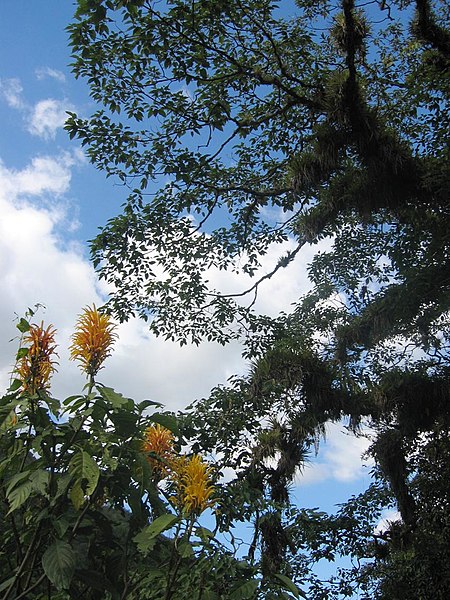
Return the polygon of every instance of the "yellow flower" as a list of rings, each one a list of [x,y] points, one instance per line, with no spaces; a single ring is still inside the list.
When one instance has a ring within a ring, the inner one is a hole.
[[[172,432],[168,429],[157,424],[147,428],[144,433],[144,440],[142,444],[142,450],[147,453],[151,453],[155,456],[148,456],[147,459],[151,465],[154,471],[160,475],[166,475],[169,467],[174,457],[174,437]]]
[[[70,347],[70,359],[79,361],[81,369],[88,375],[93,376],[97,374],[106,358],[111,355],[111,347],[118,335],[114,331],[116,327],[111,321],[109,315],[99,313],[94,304],[92,308],[86,307],[82,315],[79,316],[76,326],[76,330],[72,337],[72,343]]]
[[[22,382],[23,391],[32,395],[41,390],[47,390],[50,386],[50,379],[53,373],[56,369],[54,365],[58,363],[51,358],[55,354],[56,344],[54,338],[56,331],[51,324],[45,329],[42,321],[40,325],[32,324],[24,337],[25,344],[30,344],[26,355],[21,358],[15,370],[19,378]]]
[[[211,498],[214,492],[214,487],[211,482],[212,468],[205,463],[199,455],[194,455],[190,458],[180,456],[174,465],[172,476],[177,489],[177,495],[175,501],[185,514],[193,514],[200,515],[207,508],[211,506],[217,501]]]

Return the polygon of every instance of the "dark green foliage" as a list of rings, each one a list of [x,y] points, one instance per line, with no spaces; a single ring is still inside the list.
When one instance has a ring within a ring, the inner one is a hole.
[[[231,268],[239,257],[240,269],[253,275],[269,247],[292,236],[299,246],[280,260],[277,270],[295,260],[301,245],[339,231],[342,221],[354,212],[366,227],[385,225],[398,229],[395,237],[385,229],[384,234],[400,243],[406,231],[422,244],[425,223],[438,213],[446,221],[449,186],[448,153],[448,78],[445,17],[427,2],[418,2],[415,20],[410,9],[400,12],[395,5],[365,13],[346,0],[336,18],[327,20],[327,2],[314,8],[299,1],[297,18],[282,17],[268,1],[228,5],[219,2],[169,3],[163,6],[149,2],[79,4],[78,19],[69,29],[75,54],[74,73],[88,78],[93,98],[107,108],[84,121],[72,115],[67,124],[68,131],[88,145],[88,153],[97,166],[122,179],[132,189],[122,217],[113,218],[93,243],[93,257],[101,275],[117,285],[109,306],[123,318],[134,312],[150,319],[151,328],[167,337],[198,340],[203,336],[223,342],[244,330],[252,337],[268,326],[228,297],[210,289],[204,272],[211,267]],[[404,319],[412,319],[420,309],[421,289],[411,297],[411,310]],[[386,291],[386,310],[403,299],[395,289]],[[437,78],[430,63],[429,52],[439,55],[441,68]],[[436,273],[446,264],[444,244],[440,258],[433,253]],[[410,297],[415,278],[427,285],[424,273],[411,273]],[[400,268],[397,258],[390,256],[393,274]],[[317,18],[329,36],[316,33]],[[408,20],[411,24],[415,36],[408,36]],[[377,316],[367,312],[367,319],[371,324]],[[375,23],[389,13],[382,27]],[[287,214],[282,222],[275,209]],[[430,303],[440,299],[431,291]]]

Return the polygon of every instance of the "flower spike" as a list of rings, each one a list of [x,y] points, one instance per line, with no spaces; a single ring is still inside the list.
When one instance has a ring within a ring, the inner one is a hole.
[[[82,370],[88,375],[93,377],[98,373],[107,357],[111,355],[111,348],[117,336],[115,332],[116,326],[112,323],[109,315],[99,313],[94,304],[92,308],[86,307],[78,319],[75,332],[72,336],[72,343],[70,347],[70,358],[79,362]]]
[[[147,459],[155,472],[161,477],[165,477],[168,473],[168,469],[174,456],[174,437],[172,432],[168,429],[158,424],[145,428],[144,435],[144,440],[142,444],[142,448],[143,452],[148,453]]]
[[[15,370],[19,378],[22,382],[23,391],[32,395],[36,393],[40,390],[48,390],[50,386],[50,381],[52,374],[56,371],[55,364],[57,364],[53,357],[56,347],[55,338],[56,330],[51,324],[45,329],[42,321],[40,325],[32,324],[24,337],[24,343],[29,344],[28,351],[20,360]]]
[[[184,514],[194,514],[198,516],[207,508],[213,506],[217,501],[211,497],[214,493],[214,487],[211,481],[212,473],[213,469],[206,463],[202,459],[199,455],[196,454],[189,458],[180,456],[174,467],[172,474],[172,478],[177,488],[177,493],[174,499]]]

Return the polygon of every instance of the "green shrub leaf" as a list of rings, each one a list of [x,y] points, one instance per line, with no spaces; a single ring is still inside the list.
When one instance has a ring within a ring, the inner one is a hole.
[[[253,597],[259,585],[259,581],[255,580],[251,580],[246,582],[242,585],[235,589],[230,595],[230,600],[247,600]]]
[[[121,408],[123,406],[128,403],[128,399],[121,394],[117,392],[112,388],[104,386],[96,385],[97,389],[102,398],[106,401],[115,409]]]
[[[178,436],[180,435],[179,427],[178,426],[177,419],[172,415],[164,413],[156,413],[151,416],[151,420],[156,423],[168,429],[174,433]]]
[[[70,544],[61,540],[56,540],[45,552],[42,558],[42,565],[45,573],[49,580],[55,585],[58,590],[67,589],[69,588],[74,572],[76,562],[75,555]]]
[[[92,495],[98,483],[100,472],[98,465],[90,455],[82,450],[74,455],[71,460],[69,466],[69,472],[76,477],[77,480],[86,480],[85,494]]]
[[[9,514],[24,504],[25,502],[30,496],[33,490],[33,485],[31,481],[28,480],[21,485],[14,488],[7,496],[8,501],[10,506],[10,509],[7,514]]]
[[[160,516],[148,526],[144,528],[141,532],[133,538],[141,552],[145,552],[152,548],[158,535],[164,531],[171,528],[177,522],[178,518],[177,516],[170,514],[165,514]]]
[[[304,594],[296,585],[290,578],[282,574],[277,573],[273,576],[275,577],[282,583],[285,589],[289,591],[297,598],[300,596],[305,597],[306,597]]]

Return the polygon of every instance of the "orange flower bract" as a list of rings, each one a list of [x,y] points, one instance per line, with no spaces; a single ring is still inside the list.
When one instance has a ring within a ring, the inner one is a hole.
[[[200,515],[205,509],[214,505],[217,500],[211,499],[215,489],[211,482],[213,469],[196,454],[191,457],[177,454],[174,448],[174,434],[166,428],[157,424],[147,428],[144,433],[144,439],[142,443],[142,451],[147,453],[147,459],[152,467],[154,472],[160,480],[169,477],[169,481],[174,493],[169,499],[183,515]]]
[[[109,315],[99,313],[94,304],[93,308],[86,307],[78,319],[75,332],[72,336],[72,343],[70,347],[70,358],[79,362],[81,368],[87,375],[94,376],[98,373],[107,357],[111,355],[111,347],[118,335],[114,331],[116,327],[111,321]]]
[[[174,437],[172,432],[168,429],[157,424],[147,428],[144,433],[144,439],[142,445],[142,449],[144,452],[155,455],[147,458],[154,471],[160,475],[166,475],[170,464],[174,456]]]
[[[32,324],[22,340],[29,345],[27,354],[20,359],[15,370],[18,377],[22,382],[23,391],[33,395],[40,390],[47,390],[50,386],[50,379],[53,373],[56,369],[54,365],[58,363],[52,358],[55,354],[56,344],[54,338],[56,331],[51,324],[45,329],[42,321],[40,325]]]

